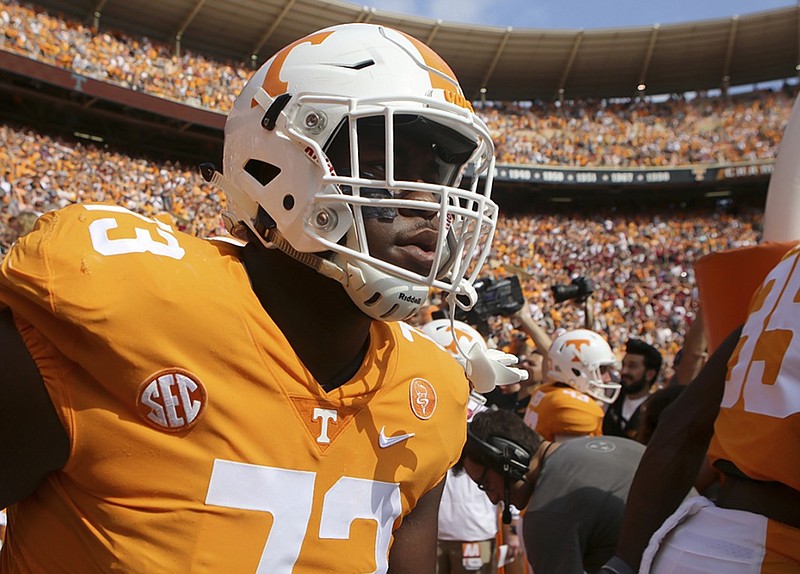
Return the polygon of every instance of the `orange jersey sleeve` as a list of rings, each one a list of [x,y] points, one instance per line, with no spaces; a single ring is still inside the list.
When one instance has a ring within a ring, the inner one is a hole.
[[[800,303],[800,245],[790,251],[771,271],[753,297],[740,340],[729,362],[725,390],[709,453],[712,460],[725,459],[734,463],[743,473],[756,480],[779,481],[800,491]]]
[[[251,289],[236,246],[182,235],[167,225],[110,205],[78,205],[44,215],[34,230],[12,249],[0,268],[0,306],[9,306],[70,438],[71,454],[65,468],[51,474],[32,496],[9,508],[9,536],[0,558],[0,572],[241,572],[246,573],[385,572],[393,531],[458,458],[465,438],[468,385],[459,364],[415,329],[405,324],[374,323],[365,363],[348,383],[326,394],[300,362]]]
[[[528,405],[525,416],[525,422],[545,439],[552,441],[559,434],[573,434],[593,436],[598,436],[602,434],[602,427],[603,411],[591,397],[574,389],[547,383],[535,391]]]

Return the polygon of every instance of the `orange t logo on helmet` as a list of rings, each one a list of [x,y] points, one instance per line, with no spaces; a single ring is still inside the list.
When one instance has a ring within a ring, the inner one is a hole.
[[[280,73],[286,60],[293,49],[297,46],[303,43],[309,43],[313,45],[321,44],[325,39],[331,35],[333,31],[314,33],[297,40],[280,50],[275,56],[272,63],[265,76],[262,88],[272,97],[285,93],[288,88],[288,84],[280,79]],[[251,102],[251,107],[258,105],[254,98]]]
[[[585,339],[575,339],[566,341],[565,346],[571,346],[575,348],[575,355],[573,359],[574,362],[581,362],[577,355],[580,353],[581,347],[585,346],[590,345],[590,341]]]

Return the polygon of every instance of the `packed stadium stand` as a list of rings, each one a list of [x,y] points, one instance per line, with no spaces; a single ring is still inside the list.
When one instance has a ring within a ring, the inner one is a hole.
[[[497,151],[496,197],[504,211],[487,274],[497,278],[516,273],[522,280],[525,294],[549,328],[581,326],[584,312],[579,305],[554,303],[550,288],[582,275],[594,280],[595,327],[606,333],[613,348],[620,349],[629,336],[646,338],[670,358],[679,350],[697,309],[692,264],[707,253],[758,242],[767,183],[796,94],[796,81],[784,81],[782,85],[748,90],[736,95],[675,93],[662,98],[529,98],[503,102],[476,100],[473,104],[491,128]],[[217,213],[226,200],[198,176],[197,165],[203,161],[220,162],[223,117],[252,70],[251,63],[193,51],[169,42],[87,21],[43,6],[0,0],[0,200],[0,254],[5,252],[18,234],[20,213],[39,213],[79,201],[113,201],[143,214],[169,213],[179,228],[201,236],[225,234]],[[510,338],[510,326],[504,319],[493,322],[495,343],[502,347]]]

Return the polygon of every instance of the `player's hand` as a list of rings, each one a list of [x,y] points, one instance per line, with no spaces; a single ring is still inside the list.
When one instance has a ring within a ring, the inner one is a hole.
[[[527,379],[529,374],[526,370],[512,367],[518,363],[518,357],[495,349],[482,350],[480,345],[476,344],[467,352],[466,375],[477,392],[488,393],[496,387],[518,383]]]
[[[508,548],[506,558],[507,562],[512,562],[523,555],[522,545],[519,540],[519,537],[515,535],[511,535],[508,539]]]

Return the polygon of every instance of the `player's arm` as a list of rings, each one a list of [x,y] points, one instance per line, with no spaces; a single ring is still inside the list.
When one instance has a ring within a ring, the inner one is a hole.
[[[438,513],[440,501],[445,483],[445,478],[440,483],[420,498],[416,506],[409,515],[405,517],[400,527],[394,533],[394,539],[389,558],[389,574],[432,574],[436,571],[438,527]]]
[[[69,444],[67,435],[50,400],[39,372],[13,321],[11,311],[3,308],[0,312],[0,373],[0,509],[5,507],[31,494],[45,476],[50,472],[64,466],[69,454]]]
[[[680,363],[677,368],[677,383],[685,385],[692,381],[700,371],[707,358],[707,340],[705,335],[704,322],[702,316],[702,310],[698,310],[695,320],[687,331],[684,341],[682,356]]]
[[[552,343],[552,339],[546,332],[533,318],[530,313],[530,310],[526,301],[520,309],[511,315],[511,320],[514,327],[522,331],[526,334],[531,337],[538,351],[546,357],[549,349]]]
[[[666,409],[638,467],[627,501],[625,515],[616,555],[635,571],[638,570],[642,555],[652,535],[681,503],[696,480],[708,448],[724,391],[728,360],[734,351],[741,332],[741,327],[728,337],[710,358],[699,374],[675,402]]]

